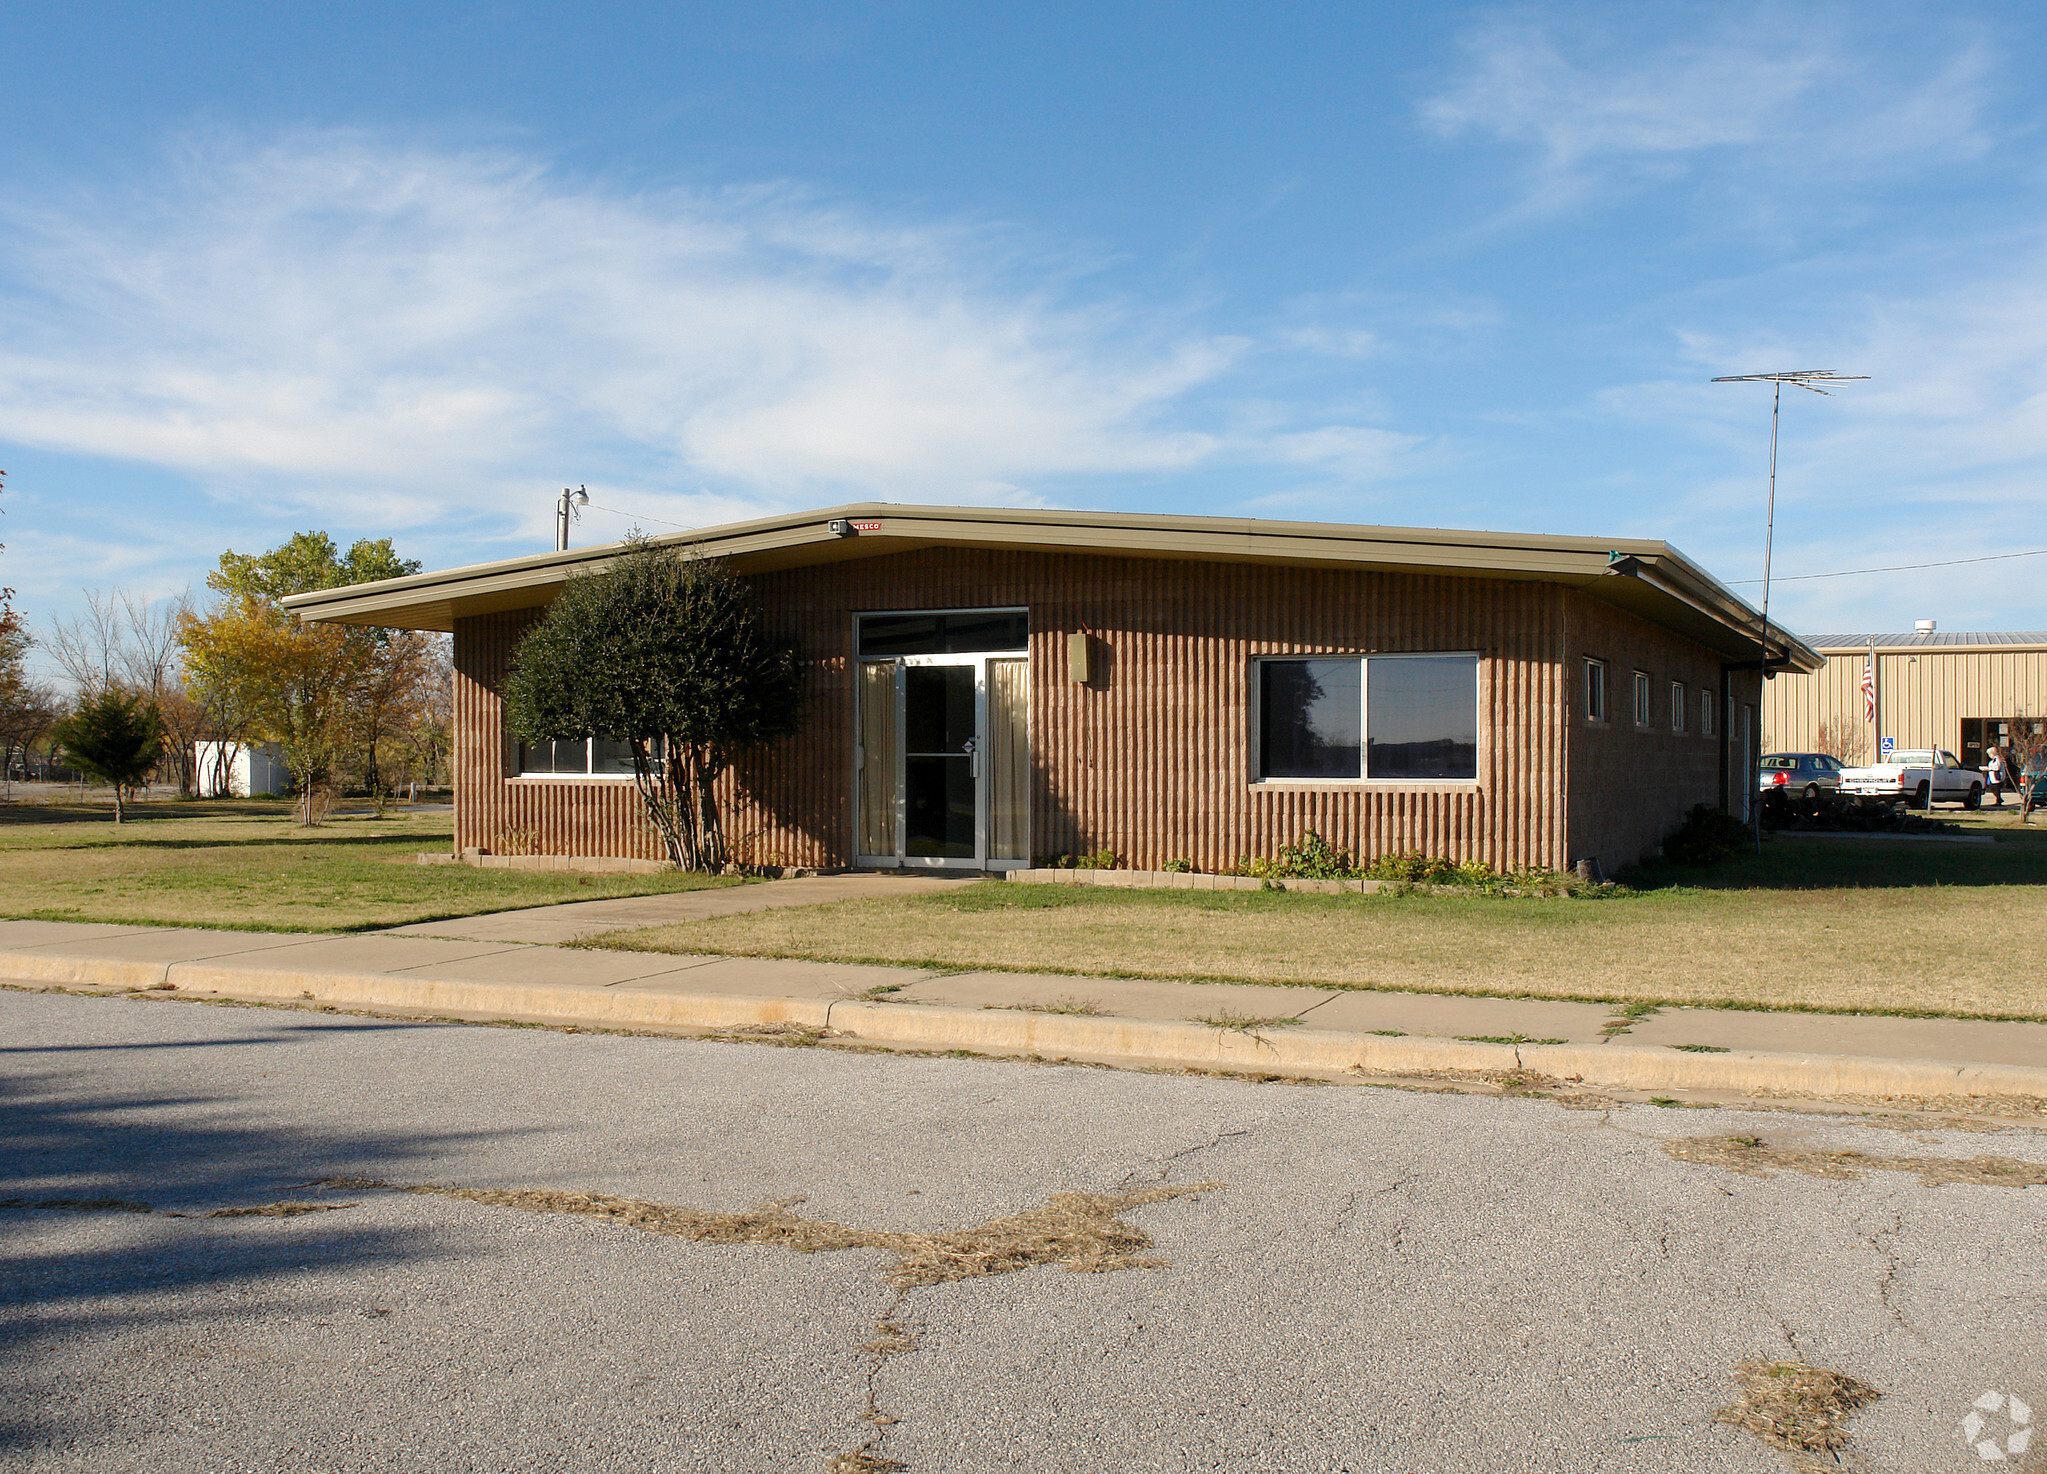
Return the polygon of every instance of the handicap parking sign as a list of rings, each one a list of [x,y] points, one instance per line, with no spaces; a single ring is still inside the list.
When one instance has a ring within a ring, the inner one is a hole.
[[[1896,741],[1894,737],[1885,736],[1880,739],[1880,751],[1885,754],[1891,753],[1896,747]]]

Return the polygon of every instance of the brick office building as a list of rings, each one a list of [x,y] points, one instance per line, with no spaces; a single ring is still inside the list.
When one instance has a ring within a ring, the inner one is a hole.
[[[1139,869],[1183,858],[1208,871],[1297,842],[1309,828],[1360,857],[1411,850],[1509,867],[1638,860],[1697,802],[1746,808],[1754,769],[1760,620],[1751,608],[1665,543],[1195,517],[862,505],[733,524],[666,539],[720,558],[754,585],[770,623],[797,642],[808,670],[808,724],[798,736],[746,758],[727,779],[727,828],[737,859],[759,864],[1007,870],[1056,853],[1109,850]],[[456,844],[488,852],[656,857],[619,743],[511,742],[498,695],[518,638],[570,576],[604,567],[615,546],[528,557],[298,596],[288,603],[306,619],[449,631],[454,636]],[[1773,628],[1772,666],[1810,673],[1822,658]]]

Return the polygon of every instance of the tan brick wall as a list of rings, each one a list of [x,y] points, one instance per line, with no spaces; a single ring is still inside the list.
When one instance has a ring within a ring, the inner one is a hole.
[[[1148,869],[1182,857],[1209,871],[1297,842],[1310,827],[1361,858],[1407,849],[1512,868],[1596,855],[1611,866],[1650,849],[1690,803],[1717,797],[1716,744],[1689,733],[1586,730],[1577,724],[1579,652],[1607,655],[1623,702],[1632,663],[1692,685],[1718,682],[1718,661],[1689,643],[1560,586],[1533,582],[992,550],[927,549],[756,577],[771,622],[797,641],[809,665],[811,723],[801,735],[743,763],[727,786],[734,853],[748,862],[827,866],[848,864],[852,837],[852,616],[859,610],[1025,606],[1031,611],[1031,851],[1036,855],[1113,848],[1125,864]],[[1480,654],[1480,774],[1475,784],[1355,785],[1257,784],[1251,772],[1251,662],[1264,655],[1477,650]],[[457,621],[457,844],[551,854],[655,854],[630,784],[508,780],[498,692],[515,638],[532,611]],[[1099,675],[1085,686],[1066,678],[1066,636],[1083,628],[1095,636]],[[1573,836],[1564,830],[1567,731]]]
[[[1721,687],[1721,656],[1636,616],[1574,591],[1565,605],[1565,646],[1569,653],[1568,808],[1571,860],[1597,858],[1606,870],[1648,858],[1694,803],[1720,803],[1723,725],[1731,719],[1737,744],[1741,705],[1754,703],[1755,673],[1735,674],[1736,707],[1730,714]],[[1609,674],[1608,720],[1597,725],[1586,720],[1585,660],[1604,659]],[[1643,729],[1634,722],[1633,678],[1638,670],[1649,674],[1649,724]],[[1671,729],[1671,682],[1683,682],[1687,708],[1684,732]],[[1714,730],[1710,738],[1700,730],[1700,692],[1715,693]],[[1730,748],[1727,755],[1730,775],[1739,761]],[[1729,789],[1730,800],[1739,803],[1739,787]]]

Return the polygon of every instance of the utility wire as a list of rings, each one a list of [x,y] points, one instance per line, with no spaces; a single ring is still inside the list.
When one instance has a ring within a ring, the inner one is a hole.
[[[697,530],[693,525],[681,524],[640,513],[632,513],[590,502],[586,504],[593,509],[641,521],[650,521],[681,530]]]
[[[1773,582],[1800,581],[1903,571],[1907,571],[2047,555],[2047,548],[2006,554],[1985,556],[1908,565],[1902,565],[1804,575],[1777,576]],[[1764,582],[1760,579],[1730,580],[1734,584],[1754,584]]]

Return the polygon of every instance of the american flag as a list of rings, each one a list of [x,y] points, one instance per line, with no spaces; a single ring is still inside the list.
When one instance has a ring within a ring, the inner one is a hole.
[[[1865,720],[1874,721],[1876,713],[1875,679],[1872,660],[1866,660],[1860,684],[1865,701]]]

